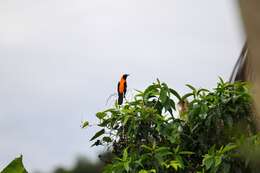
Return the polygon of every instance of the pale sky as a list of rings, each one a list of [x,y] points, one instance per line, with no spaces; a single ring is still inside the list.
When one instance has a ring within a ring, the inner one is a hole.
[[[106,108],[105,103],[109,95],[115,92],[117,83],[122,73],[131,73],[128,83],[130,89],[143,89],[158,78],[182,93],[187,90],[184,85],[188,83],[198,87],[213,88],[219,75],[227,80],[244,43],[244,34],[236,0],[219,0],[215,1],[203,0],[76,0],[0,0],[0,7],[0,137],[0,170],[10,161],[20,154],[24,154],[24,163],[30,173],[37,170],[44,171],[51,171],[57,165],[71,166],[77,156],[81,155],[95,159],[97,153],[103,149],[91,148],[89,140],[97,129],[93,128],[85,130],[80,129],[81,120],[86,119],[95,122],[95,113]]]

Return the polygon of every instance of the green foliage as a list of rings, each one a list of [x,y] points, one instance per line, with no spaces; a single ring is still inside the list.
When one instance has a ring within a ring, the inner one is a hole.
[[[89,126],[89,122],[87,121],[83,121],[81,127],[81,128],[85,128]]]
[[[97,117],[100,121],[98,125],[102,129],[95,134],[91,140],[96,140],[93,145],[103,145],[111,148],[115,157],[109,165],[105,167],[104,173],[149,173],[154,172],[158,173],[165,172],[208,172],[212,173],[221,172],[253,172],[253,165],[254,156],[247,157],[245,148],[247,140],[254,138],[254,144],[260,144],[260,140],[255,136],[256,134],[253,116],[251,109],[251,98],[246,83],[237,82],[232,84],[226,83],[220,78],[220,81],[212,91],[205,89],[197,89],[190,85],[186,85],[192,91],[182,96],[173,89],[168,87],[166,83],[161,83],[159,80],[146,88],[143,92],[138,91],[133,100],[126,103],[122,106],[115,105],[113,108],[97,113]],[[176,104],[185,101],[188,105],[187,109],[184,113],[186,118],[180,119]]]
[[[15,159],[6,167],[0,172],[2,173],[27,173],[27,172],[24,167],[22,161],[22,156],[19,157]]]
[[[223,160],[227,160],[230,159],[228,152],[233,150],[238,147],[237,146],[233,144],[229,144],[224,147],[223,146],[218,150],[215,149],[215,145],[209,149],[208,154],[204,155],[203,157],[202,165],[206,170],[210,172],[215,173],[219,170],[221,169],[221,164]],[[230,170],[230,165],[222,165],[224,166],[221,171],[222,172],[226,172],[228,173]]]
[[[111,153],[106,152],[98,156],[100,157],[102,161],[98,160],[97,162],[93,162],[90,160],[84,157],[78,157],[76,162],[73,167],[69,169],[67,168],[59,167],[54,170],[53,173],[101,173],[103,168],[104,167],[106,163],[104,162],[108,162],[110,161],[112,156]]]

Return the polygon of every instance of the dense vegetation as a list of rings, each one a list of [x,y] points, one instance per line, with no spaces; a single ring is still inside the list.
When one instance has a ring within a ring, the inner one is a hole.
[[[258,147],[260,143],[259,135],[256,133],[253,114],[251,110],[252,103],[247,84],[239,82],[233,83],[226,83],[221,78],[216,88],[211,91],[204,89],[195,89],[192,85],[187,85],[192,91],[182,96],[173,89],[158,80],[143,91],[138,91],[133,100],[127,102],[122,106],[116,105],[110,109],[97,113],[96,116],[100,121],[98,125],[102,129],[95,134],[91,140],[94,141],[93,146],[103,145],[111,149],[114,156],[111,163],[106,166],[103,172],[108,173],[150,173],[185,172],[189,173],[198,172],[222,173],[229,172],[254,172],[259,164],[256,158],[259,158]]]

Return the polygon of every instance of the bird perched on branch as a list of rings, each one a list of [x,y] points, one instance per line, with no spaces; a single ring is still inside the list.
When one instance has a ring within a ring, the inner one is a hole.
[[[122,75],[122,76],[120,80],[118,83],[117,92],[118,90],[118,105],[121,105],[123,102],[123,98],[125,98],[126,90],[127,92],[127,82],[126,80],[129,75],[130,74],[126,74]]]

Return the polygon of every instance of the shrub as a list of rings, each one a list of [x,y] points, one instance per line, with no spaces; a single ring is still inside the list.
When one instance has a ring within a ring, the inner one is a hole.
[[[251,108],[251,99],[247,84],[241,82],[231,83],[227,83],[220,79],[220,81],[212,91],[205,89],[197,89],[190,85],[187,85],[192,91],[182,96],[173,89],[158,80],[143,91],[138,91],[133,100],[127,102],[122,106],[116,105],[111,108],[95,114],[100,121],[98,125],[101,129],[90,139],[94,142],[93,146],[103,145],[111,149],[115,156],[110,164],[106,166],[103,172],[108,173],[126,173],[124,172],[137,173],[188,172],[208,172],[212,173],[221,172],[253,172],[256,165],[256,152],[252,152],[252,155],[247,155],[249,148],[257,148],[260,142],[259,137],[256,132],[254,122],[254,118]],[[179,112],[175,109],[179,107]]]

